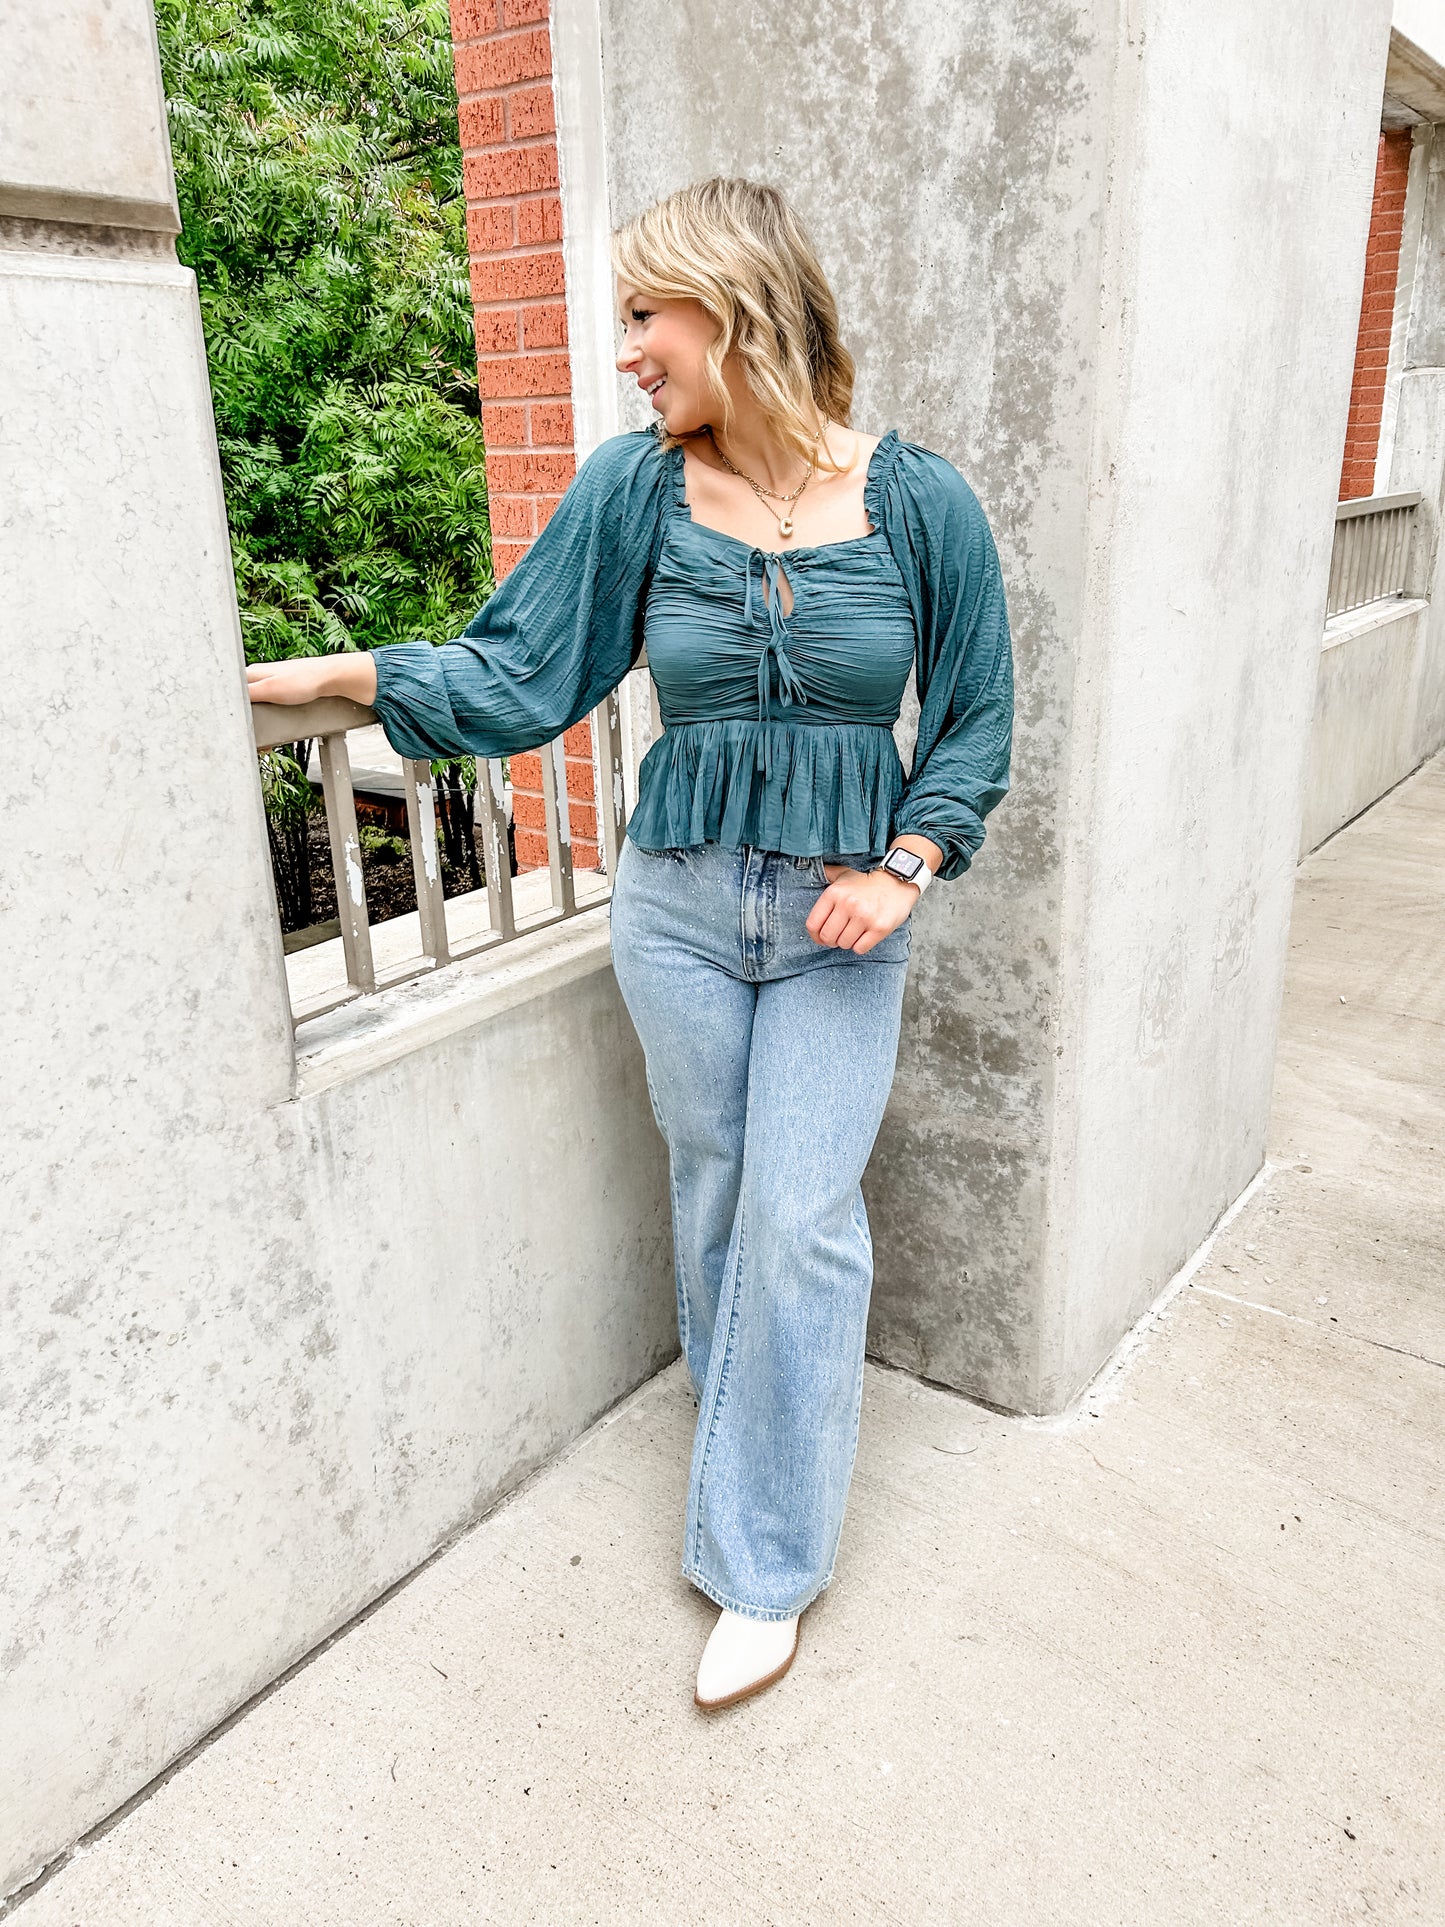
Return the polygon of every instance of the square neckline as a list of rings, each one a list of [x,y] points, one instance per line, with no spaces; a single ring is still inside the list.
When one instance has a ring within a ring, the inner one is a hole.
[[[786,549],[766,548],[708,524],[698,522],[686,494],[685,450],[681,445],[672,451],[675,459],[674,505],[687,526],[743,549],[782,559],[853,547],[876,541],[883,533],[882,518],[874,499],[878,480],[875,469],[885,449],[898,441],[899,430],[890,427],[879,438],[865,469],[864,508],[873,526],[865,534],[822,543],[794,545]]]

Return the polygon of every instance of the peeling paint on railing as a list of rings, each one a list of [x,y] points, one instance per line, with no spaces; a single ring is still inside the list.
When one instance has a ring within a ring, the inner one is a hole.
[[[434,810],[426,810],[425,803],[432,796],[431,784],[415,781],[412,786],[418,809],[418,815],[421,822],[421,845],[426,878],[430,883],[439,880],[439,864]]]

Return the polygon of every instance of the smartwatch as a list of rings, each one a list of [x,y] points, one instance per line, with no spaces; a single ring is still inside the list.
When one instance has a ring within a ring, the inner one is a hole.
[[[903,881],[915,884],[921,894],[933,879],[933,873],[922,856],[902,846],[895,846],[888,851],[879,867],[889,872]]]

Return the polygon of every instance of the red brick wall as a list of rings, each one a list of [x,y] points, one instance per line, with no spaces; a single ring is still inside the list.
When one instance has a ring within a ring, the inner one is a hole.
[[[549,0],[451,0],[473,295],[495,573],[500,582],[525,552],[575,473],[559,178],[553,100]],[[584,719],[564,735],[574,867],[600,867],[590,724]],[[510,757],[518,869],[545,867],[547,855],[539,752]]]
[[[1373,492],[1386,382],[1387,363],[1396,292],[1411,141],[1410,128],[1382,130],[1379,141],[1356,356],[1340,488],[1340,500],[1364,497]]]

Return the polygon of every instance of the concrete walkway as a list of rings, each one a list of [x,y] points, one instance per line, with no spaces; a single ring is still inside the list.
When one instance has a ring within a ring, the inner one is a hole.
[[[691,1705],[692,1673],[713,1612],[676,1572],[692,1408],[675,1365],[86,1846],[15,1912],[19,1927],[461,1927],[461,1923],[978,1923],[988,1927],[1169,1927],[1445,1921],[1445,1556],[1441,1456],[1445,1435],[1445,766],[1438,759],[1308,861],[1300,876],[1270,1167],[1202,1265],[1146,1323],[1072,1413],[1057,1421],[1008,1420],[884,1370],[870,1370],[856,1480],[835,1584],[803,1621],[800,1660],[778,1690],[710,1719]]]

